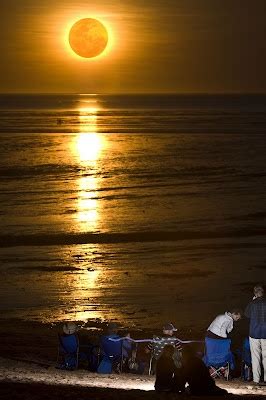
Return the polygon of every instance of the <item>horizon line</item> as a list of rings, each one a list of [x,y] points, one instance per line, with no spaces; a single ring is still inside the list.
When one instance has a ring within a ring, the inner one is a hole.
[[[102,96],[114,96],[133,95],[137,96],[146,95],[171,95],[190,96],[190,95],[194,96],[198,95],[199,96],[204,95],[209,96],[216,95],[222,95],[220,96],[227,95],[266,95],[266,92],[241,92],[236,91],[234,92],[111,92],[101,92],[97,93],[81,92],[0,92],[0,95],[79,95]]]

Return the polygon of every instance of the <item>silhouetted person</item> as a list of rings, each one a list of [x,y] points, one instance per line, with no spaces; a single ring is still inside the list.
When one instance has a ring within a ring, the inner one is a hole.
[[[166,344],[163,349],[159,358],[156,365],[156,375],[155,388],[156,392],[185,392],[185,383],[183,379],[182,368],[177,368],[174,361],[174,356],[175,348],[170,344]]]
[[[196,356],[194,351],[190,346],[186,346],[183,351],[182,364],[183,362],[183,378],[185,382],[189,384],[189,393],[193,395],[226,395],[227,391],[216,386],[214,381],[211,376],[208,369],[200,358]]]
[[[254,288],[254,295],[253,299],[246,308],[245,312],[245,316],[250,319],[249,338],[251,354],[253,376],[253,380],[256,384],[260,383],[262,372],[262,365],[263,363],[264,375],[264,382],[266,382],[266,300],[264,294],[264,289],[262,285],[256,285]]]

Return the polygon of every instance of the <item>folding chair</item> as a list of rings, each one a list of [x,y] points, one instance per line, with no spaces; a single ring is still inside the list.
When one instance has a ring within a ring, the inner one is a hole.
[[[249,339],[250,338],[246,337],[243,342],[242,352],[241,371],[241,378],[245,381],[251,381],[252,379],[252,367],[251,356]]]
[[[225,378],[227,381],[229,378],[230,370],[234,368],[234,360],[233,355],[230,349],[231,339],[216,339],[205,337],[205,353],[203,359],[204,363],[209,369],[211,377],[216,378]]]
[[[57,358],[58,368],[62,369],[73,370],[77,369],[78,367],[79,342],[78,337],[76,334],[71,334],[67,335],[63,334],[59,334],[58,337],[59,342],[58,347],[58,353]]]
[[[124,341],[113,341],[109,340],[110,338],[115,339],[121,338],[117,335],[108,335],[106,336],[102,336],[100,341],[100,345],[102,358],[98,367],[97,372],[100,373],[110,374],[114,370],[119,373],[122,372],[123,352],[123,348],[122,343]]]

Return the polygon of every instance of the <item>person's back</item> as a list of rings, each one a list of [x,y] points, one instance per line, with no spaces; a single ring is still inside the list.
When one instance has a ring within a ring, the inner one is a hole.
[[[202,360],[196,356],[191,348],[187,346],[183,353],[183,373],[185,381],[189,384],[189,390],[192,395],[224,395],[228,392],[222,389],[221,389],[215,385],[215,381],[211,377],[209,371]]]
[[[181,376],[181,370],[176,367],[174,360],[174,354],[175,348],[171,345],[165,345],[159,358],[156,365],[156,373],[155,390],[158,392],[180,392],[184,391],[184,384],[183,379]]]
[[[101,360],[97,370],[98,373],[110,373],[114,370],[115,372],[119,372],[121,367],[120,363],[122,358],[122,342],[118,333],[118,327],[116,323],[110,323],[107,328],[107,333],[101,337],[100,342],[100,346]]]
[[[205,365],[201,359],[193,355],[190,355],[188,360],[184,364],[184,374],[189,385],[190,389],[192,393],[205,392],[213,389],[215,385],[214,381],[211,377],[208,369]]]
[[[249,337],[251,354],[252,364],[253,380],[256,384],[260,384],[260,381],[262,377],[262,366],[263,364],[264,376],[264,382],[266,382],[266,300],[264,296],[264,290],[263,286],[259,284],[254,287],[254,295],[253,299],[246,308],[245,312],[245,316],[250,319]]]
[[[254,299],[249,303],[245,311],[245,315],[249,318],[250,318],[250,328],[249,335],[251,338],[258,339],[266,339],[266,298],[263,296]]]
[[[100,340],[100,345],[102,354],[109,356],[121,356],[122,354],[122,343],[119,339],[121,337],[117,334],[113,333],[111,334],[103,335]],[[113,340],[109,339],[114,339],[114,342]]]
[[[155,389],[158,391],[171,391],[173,387],[173,379],[175,368],[174,360],[173,359],[174,349],[171,345],[166,345],[162,353],[157,362],[156,369],[156,376]]]
[[[79,340],[77,334],[77,325],[72,322],[66,322],[63,326],[63,332],[58,334],[59,344],[59,355],[63,356],[63,362],[59,364],[59,368],[64,369],[75,370],[78,366],[78,362]]]
[[[233,330],[234,325],[234,321],[238,321],[241,317],[241,313],[239,309],[235,309],[230,312],[226,312],[223,314],[218,315],[212,322],[209,326],[207,330],[207,337],[221,339],[227,338],[229,333]]]

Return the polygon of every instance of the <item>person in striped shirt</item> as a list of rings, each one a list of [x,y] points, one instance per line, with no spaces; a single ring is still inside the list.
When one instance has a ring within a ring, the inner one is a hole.
[[[153,373],[155,372],[156,364],[166,344],[167,345],[172,345],[175,349],[173,357],[176,367],[179,368],[181,367],[181,355],[182,345],[178,338],[175,337],[174,334],[177,330],[172,323],[166,323],[163,328],[163,336],[154,336],[153,339],[154,341],[149,343],[147,347],[146,352],[151,354],[151,370]]]

